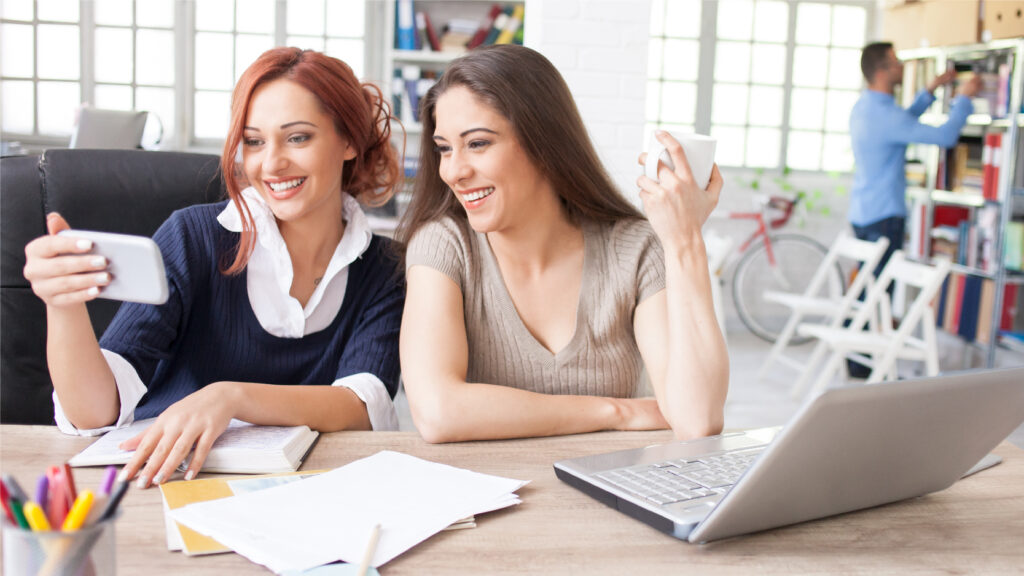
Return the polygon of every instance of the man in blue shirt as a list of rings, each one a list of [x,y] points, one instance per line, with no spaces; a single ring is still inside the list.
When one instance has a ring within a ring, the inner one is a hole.
[[[956,71],[950,70],[932,80],[927,87],[919,92],[909,108],[903,109],[896,103],[893,95],[895,86],[903,82],[903,65],[896,56],[891,42],[868,44],[862,51],[861,68],[868,85],[851,111],[850,131],[855,162],[854,182],[852,187],[848,217],[858,238],[873,241],[883,236],[889,239],[889,248],[875,272],[877,276],[894,251],[903,247],[906,214],[905,191],[905,154],[908,143],[926,143],[948,148],[955,146],[968,115],[974,110],[970,99],[981,89],[981,79],[977,74],[961,86],[956,97],[952,99],[947,122],[939,127],[919,123],[918,118],[935,100],[933,93],[936,88],[953,80]]]

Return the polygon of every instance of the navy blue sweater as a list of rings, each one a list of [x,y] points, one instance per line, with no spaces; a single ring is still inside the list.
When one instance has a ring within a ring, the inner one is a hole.
[[[300,338],[280,338],[265,332],[252,310],[247,291],[247,273],[227,277],[220,272],[221,263],[232,261],[240,234],[225,230],[216,219],[227,202],[189,207],[174,213],[153,236],[163,256],[168,278],[169,300],[161,306],[124,302],[100,341],[101,347],[121,355],[133,366],[148,389],[135,412],[136,420],[156,416],[173,403],[208,384],[221,380],[298,385],[329,385],[339,378],[365,372],[378,376],[393,398],[397,390],[399,373],[398,340],[405,289],[397,261],[392,257],[388,240],[374,236],[366,252],[350,266],[344,299],[336,318],[326,329]]]

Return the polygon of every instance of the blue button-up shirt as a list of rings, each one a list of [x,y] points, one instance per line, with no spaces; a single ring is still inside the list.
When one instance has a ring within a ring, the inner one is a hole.
[[[905,190],[906,186],[905,167],[906,146],[910,143],[926,143],[948,148],[955,145],[968,115],[974,110],[970,99],[959,95],[952,100],[947,122],[940,126],[931,126],[920,123],[918,118],[936,98],[926,90],[919,92],[911,106],[905,110],[897,105],[892,95],[865,89],[851,112],[850,131],[855,162],[855,170],[848,217],[851,223],[858,226],[865,226],[890,217],[906,217]]]

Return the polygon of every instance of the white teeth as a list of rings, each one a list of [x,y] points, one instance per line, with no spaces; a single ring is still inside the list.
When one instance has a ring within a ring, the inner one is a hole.
[[[490,187],[468,194],[464,194],[462,195],[465,201],[469,202],[481,199],[489,195],[494,192],[494,187]]]
[[[304,182],[305,178],[298,178],[292,180],[281,182],[273,183],[269,183],[269,185],[274,191],[279,192],[295,187],[299,185]]]

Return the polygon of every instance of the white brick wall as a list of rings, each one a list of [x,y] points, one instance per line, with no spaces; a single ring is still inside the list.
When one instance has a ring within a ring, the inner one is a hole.
[[[643,134],[650,0],[526,0],[525,44],[547,56],[562,73],[572,91],[581,114],[601,158],[612,177],[626,196],[637,202],[635,181],[641,170],[636,161],[643,147]]]

